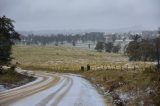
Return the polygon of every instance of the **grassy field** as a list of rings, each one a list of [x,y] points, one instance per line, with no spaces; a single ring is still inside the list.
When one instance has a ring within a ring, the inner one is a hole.
[[[98,68],[96,67],[106,66],[111,64],[122,65],[120,64],[125,65],[127,61],[127,58],[124,56],[120,54],[119,54],[99,53],[99,52],[82,49],[67,47],[48,46],[14,46],[13,49],[13,53],[12,57],[14,58],[13,61],[13,63],[17,63],[16,62],[20,63],[20,66],[24,68],[37,69],[57,70],[67,70],[77,71],[79,70],[81,66],[85,66],[88,64],[90,64],[92,68]]]
[[[158,99],[156,98],[159,98],[159,93],[157,97],[155,94],[160,91],[158,89],[159,81],[160,77],[158,73],[154,71],[154,66],[150,64],[152,63],[142,62],[129,62],[127,57],[122,54],[118,54],[99,52],[83,49],[74,48],[70,47],[54,46],[14,46],[13,49],[13,53],[12,57],[14,57],[12,63],[16,63],[17,61],[20,65],[19,66],[25,69],[38,70],[52,71],[65,72],[72,72],[81,74],[94,83],[94,84],[99,85],[102,87],[104,92],[115,92],[113,93],[123,97],[121,98],[127,100],[127,105],[133,106],[139,105],[142,101],[146,106],[154,104],[153,102],[159,103]],[[91,71],[83,71],[85,72],[80,71],[80,67],[83,66],[87,67],[85,66],[89,63],[91,67]],[[147,90],[153,91],[154,95],[154,96],[147,93],[145,93],[149,91]],[[108,101],[108,97],[106,97],[107,99],[107,103]]]

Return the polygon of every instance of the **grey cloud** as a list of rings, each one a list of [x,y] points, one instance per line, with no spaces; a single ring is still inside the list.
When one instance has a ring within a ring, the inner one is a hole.
[[[12,18],[16,21],[15,25],[18,30],[30,30],[53,29],[85,29],[89,28],[100,29],[110,29],[127,27],[134,26],[142,26],[147,29],[154,29],[160,26],[160,20],[159,22],[160,14],[160,1],[158,0],[0,0],[0,15],[5,15]]]

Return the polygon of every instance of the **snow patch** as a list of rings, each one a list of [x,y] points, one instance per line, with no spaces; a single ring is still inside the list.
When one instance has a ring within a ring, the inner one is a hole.
[[[4,85],[0,85],[0,92],[7,90]]]

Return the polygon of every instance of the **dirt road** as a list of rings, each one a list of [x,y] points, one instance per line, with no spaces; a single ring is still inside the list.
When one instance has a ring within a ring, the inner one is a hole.
[[[1,92],[0,93],[0,106],[105,106],[105,104],[102,97],[97,92],[95,89],[88,81],[77,75],[69,74],[62,74],[54,73],[56,74],[50,73],[40,72],[36,72],[36,74],[37,80],[34,81],[20,87],[19,87]]]

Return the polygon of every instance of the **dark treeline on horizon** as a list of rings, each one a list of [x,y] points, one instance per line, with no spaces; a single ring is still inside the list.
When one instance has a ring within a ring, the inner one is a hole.
[[[31,34],[27,36],[25,36],[21,35],[21,43],[24,44],[28,45],[33,44],[39,44],[43,45],[50,44],[54,42],[55,43],[59,43],[63,44],[64,42],[73,43],[79,41],[85,42],[88,41],[96,42],[101,41],[105,41],[105,38],[104,33],[98,32],[90,32],[92,33],[79,34],[71,35],[59,34],[53,35],[55,34],[44,36],[46,35],[37,35]]]
[[[112,33],[96,32],[90,32],[86,33],[72,34],[53,34],[47,35],[43,34],[45,35],[33,34],[23,35],[22,33],[21,37],[21,41],[17,43],[19,43],[27,45],[35,44],[36,45],[45,45],[54,43],[57,44],[64,44],[65,42],[70,43],[77,43],[78,41],[82,41],[80,42],[84,43],[88,41],[90,41],[94,43],[101,42],[107,42],[105,41],[111,42],[115,42],[116,40],[120,40],[124,41],[126,40],[130,40],[132,39],[132,35],[136,34],[138,33],[134,33],[130,32],[122,33]],[[143,31],[137,34],[139,34],[140,35],[145,39],[150,39],[154,38],[157,34],[157,31]]]

